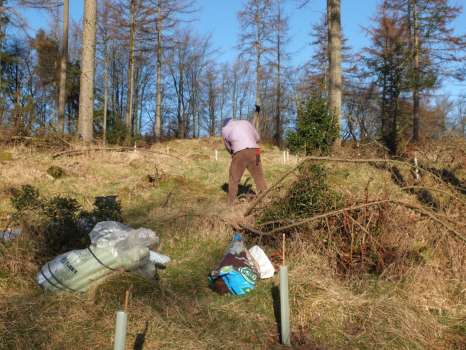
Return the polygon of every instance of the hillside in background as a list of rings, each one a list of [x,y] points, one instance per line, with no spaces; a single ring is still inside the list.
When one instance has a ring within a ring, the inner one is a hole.
[[[267,180],[270,186],[289,173],[271,192],[252,209],[252,215],[243,216],[254,200],[246,197],[234,208],[227,207],[224,186],[228,179],[229,155],[224,151],[220,138],[207,138],[195,140],[176,140],[149,147],[63,154],[33,145],[12,145],[0,151],[0,227],[20,225],[24,232],[16,239],[0,243],[0,349],[112,349],[115,311],[120,309],[126,289],[132,289],[129,311],[128,349],[280,349],[274,298],[278,277],[260,281],[256,289],[246,297],[220,296],[208,288],[207,275],[221,257],[235,229],[241,230],[249,246],[259,243],[274,260],[280,255],[280,240],[283,232],[287,235],[293,347],[298,349],[466,349],[466,223],[464,215],[466,207],[466,145],[463,138],[438,140],[417,149],[418,170],[411,165],[412,152],[398,162],[385,162],[388,154],[377,144],[343,146],[330,156],[342,161],[303,162],[293,154],[284,165],[282,151],[272,146],[263,146],[263,162]],[[117,195],[122,207],[123,222],[131,226],[152,228],[161,238],[160,251],[173,259],[166,270],[159,270],[157,281],[149,281],[127,273],[117,273],[85,294],[47,294],[35,282],[36,271],[52,257],[44,245],[43,219],[33,212],[17,217],[10,198],[24,185],[33,185],[45,199],[57,196],[74,198],[83,209],[90,210],[96,196]],[[60,177],[50,170],[51,166],[60,167],[64,172]],[[305,220],[332,211],[340,212],[310,221]],[[254,182],[246,175],[243,179],[244,189]],[[358,159],[373,159],[369,162],[353,162]],[[421,178],[416,181],[416,170]]]

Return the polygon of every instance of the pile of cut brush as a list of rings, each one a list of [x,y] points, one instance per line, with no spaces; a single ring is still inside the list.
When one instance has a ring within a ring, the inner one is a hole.
[[[302,162],[296,169],[296,178],[292,183],[287,185],[285,191],[279,191],[281,186],[271,186],[277,189],[263,208],[254,208],[256,216],[256,224],[254,228],[243,224],[244,231],[269,244],[276,244],[282,234],[311,242],[315,249],[329,257],[336,271],[345,275],[370,274],[401,277],[411,266],[422,264],[428,257],[436,242],[446,239],[450,243],[465,247],[466,237],[460,230],[466,226],[461,214],[466,208],[461,192],[454,191],[448,184],[442,183],[433,184],[431,178],[428,187],[419,183],[415,186],[408,186],[405,181],[402,186],[392,177],[393,181],[402,188],[398,195],[385,193],[382,198],[372,199],[369,189],[370,179],[362,193],[338,192],[332,188],[328,175],[332,172],[332,168],[314,162],[310,159]],[[416,200],[401,200],[403,192],[416,195]],[[393,171],[394,166],[382,168]],[[413,166],[406,162],[408,170]],[[398,165],[403,166],[402,162],[397,161]]]

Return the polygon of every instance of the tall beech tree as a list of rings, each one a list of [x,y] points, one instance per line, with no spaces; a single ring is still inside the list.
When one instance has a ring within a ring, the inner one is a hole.
[[[80,92],[79,105],[78,135],[84,143],[91,143],[93,140],[93,123],[94,101],[94,85],[95,63],[96,31],[96,15],[97,11],[96,4],[96,0],[84,0],[83,35],[82,43],[81,64]]]
[[[328,34],[328,56],[329,68],[328,91],[328,110],[334,115],[336,124],[339,130],[340,125],[342,100],[342,82],[341,53],[342,42],[341,37],[341,29],[340,0],[327,0],[327,12]]]

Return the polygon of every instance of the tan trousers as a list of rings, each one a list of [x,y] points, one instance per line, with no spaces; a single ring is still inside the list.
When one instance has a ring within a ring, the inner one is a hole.
[[[246,167],[255,181],[257,191],[259,192],[263,191],[267,188],[263,173],[260,155],[256,155],[256,149],[245,149],[234,154],[230,165],[229,176],[229,187],[228,200],[229,204],[233,204],[236,198],[240,181]]]

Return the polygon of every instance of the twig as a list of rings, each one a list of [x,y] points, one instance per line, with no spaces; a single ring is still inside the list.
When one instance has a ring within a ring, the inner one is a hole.
[[[168,205],[170,199],[173,194],[173,191],[170,191],[167,196],[164,202],[161,207],[164,208]]]
[[[239,227],[262,237],[263,236],[267,236],[268,234],[260,230],[245,224],[239,224]]]

